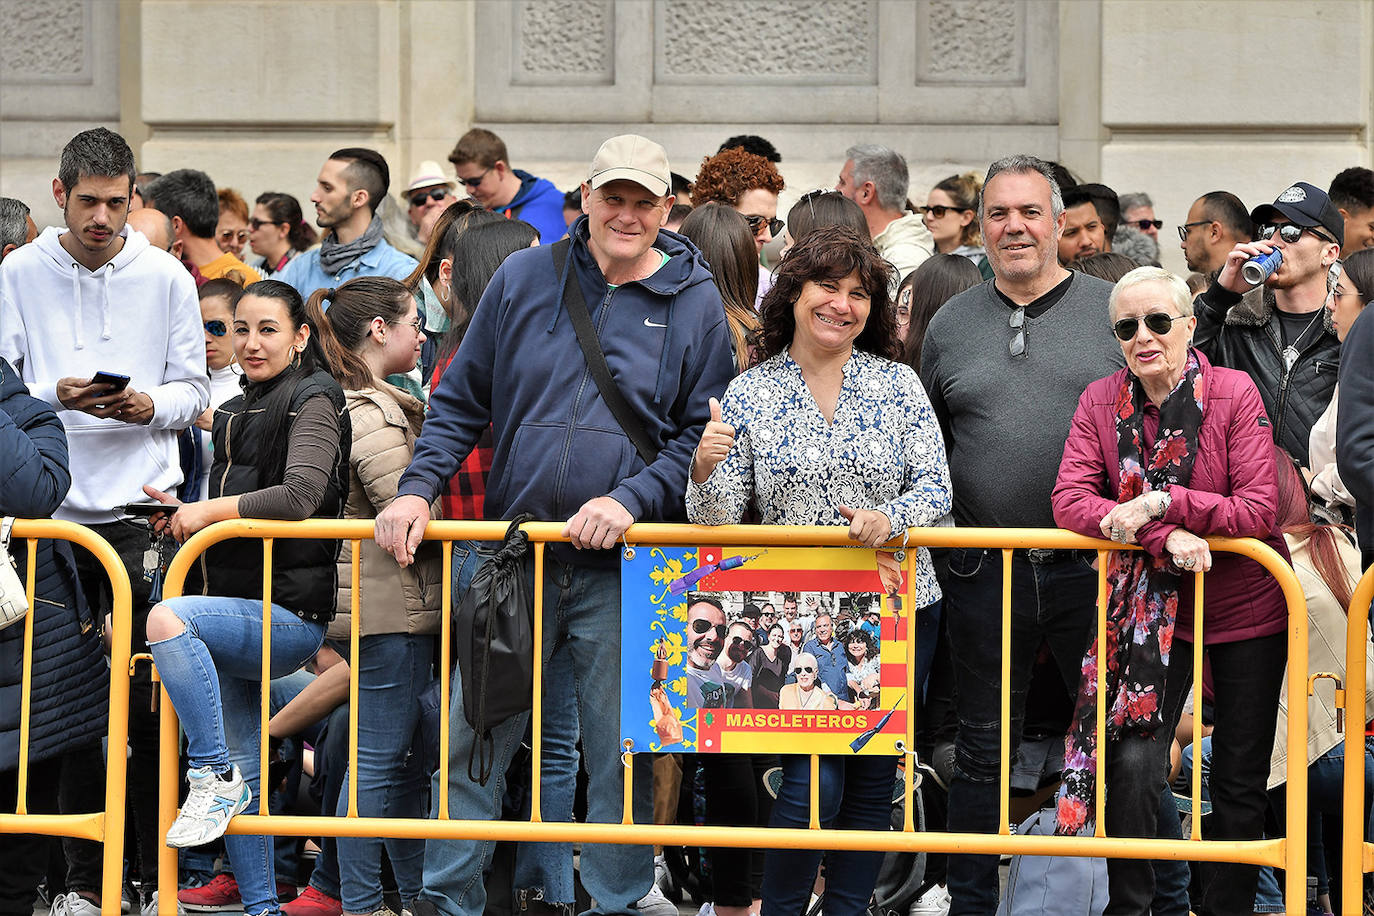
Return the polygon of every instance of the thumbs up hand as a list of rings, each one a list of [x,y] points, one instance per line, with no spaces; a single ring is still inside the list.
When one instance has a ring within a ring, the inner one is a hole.
[[[866,509],[854,509],[841,504],[837,509],[842,517],[850,522],[849,537],[869,547],[879,547],[890,539],[892,531],[891,520],[882,511]]]
[[[711,418],[704,428],[702,437],[694,453],[691,475],[694,482],[700,484],[706,481],[719,463],[725,459],[735,442],[735,427],[723,422],[720,401],[712,396],[709,400]]]

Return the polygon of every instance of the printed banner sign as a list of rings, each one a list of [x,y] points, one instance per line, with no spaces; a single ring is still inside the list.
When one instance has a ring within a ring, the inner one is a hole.
[[[622,639],[621,722],[623,745],[631,751],[836,754],[895,754],[907,728],[910,626],[910,569],[916,555],[847,547],[642,547],[627,551],[622,564]]]

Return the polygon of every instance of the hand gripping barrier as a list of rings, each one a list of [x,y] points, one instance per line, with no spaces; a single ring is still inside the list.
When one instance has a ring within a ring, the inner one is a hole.
[[[23,658],[20,709],[16,812],[0,814],[0,834],[32,834],[83,839],[103,843],[102,884],[102,916],[120,916],[125,824],[126,753],[128,724],[131,630],[131,588],[123,563],[110,545],[89,529],[63,520],[16,520],[11,535],[27,541],[26,594],[30,609],[30,620],[23,625]],[[113,601],[108,730],[108,755],[104,811],[87,814],[36,814],[28,812],[29,752],[32,690],[33,632],[32,621],[36,583],[37,540],[41,539],[64,540],[88,550],[99,560],[111,582]]]
[[[1343,798],[1342,912],[1358,916],[1362,913],[1363,875],[1374,870],[1374,846],[1366,841],[1366,821],[1364,815],[1365,771],[1365,724],[1369,718],[1366,691],[1366,650],[1372,602],[1374,598],[1374,566],[1364,573],[1353,594],[1347,615],[1346,680],[1344,685],[1345,743]],[[1341,686],[1338,682],[1337,707],[1341,706]]]
[[[1306,767],[1297,767],[1289,774],[1286,837],[1252,841],[1202,840],[1200,820],[1195,818],[1188,840],[1108,838],[1102,825],[1103,780],[1097,780],[1095,837],[1014,836],[1009,820],[1008,793],[1001,792],[998,834],[917,833],[909,804],[901,831],[830,830],[819,827],[819,756],[811,756],[810,828],[754,828],[636,824],[631,817],[632,768],[625,767],[623,818],[620,823],[547,823],[541,819],[540,783],[542,712],[537,701],[532,711],[533,750],[530,821],[461,821],[448,818],[449,718],[441,715],[438,819],[359,818],[356,814],[356,780],[350,780],[347,818],[270,816],[262,799],[256,815],[241,814],[230,823],[229,833],[276,835],[375,836],[774,848],[806,848],[990,854],[1060,855],[1253,863],[1285,869],[1288,913],[1302,914],[1306,905]],[[1009,785],[1010,636],[1011,554],[1015,548],[1095,550],[1099,560],[1098,616],[1099,657],[1105,657],[1106,553],[1124,546],[1056,529],[913,528],[890,545],[958,547],[1001,550],[1003,559],[1001,783]],[[185,542],[170,565],[163,594],[180,595],[189,566],[208,546],[233,537],[262,539],[264,595],[270,587],[274,538],[334,538],[353,541],[352,652],[356,658],[359,644],[358,584],[360,574],[358,541],[372,539],[372,522],[312,519],[301,522],[242,520],[216,523]],[[632,526],[624,537],[627,545],[854,546],[845,528],[798,526],[702,526],[646,523]],[[1292,568],[1278,553],[1255,539],[1212,538],[1211,549],[1246,556],[1266,568],[1279,582],[1288,605],[1289,692],[1293,697],[1306,695],[1307,615],[1304,594]],[[535,522],[524,525],[534,549],[534,697],[542,696],[543,574],[545,544],[565,541],[561,523]],[[160,826],[164,832],[175,816],[179,774],[176,716],[164,693],[162,704]],[[424,539],[498,541],[506,534],[506,522],[436,521],[428,524]],[[440,680],[443,709],[449,709],[452,551],[444,549]],[[1289,710],[1288,759],[1306,760],[1307,707],[1297,702]],[[1196,573],[1194,671],[1202,671],[1203,573]],[[357,667],[350,672],[349,767],[356,772]],[[174,899],[175,851],[164,849],[160,865],[160,899]],[[264,615],[263,678],[268,679],[271,634]],[[1193,768],[1193,810],[1200,810],[1201,767]],[[907,695],[914,695],[914,640],[909,646]],[[270,700],[263,691],[260,733],[266,735]],[[906,748],[914,747],[914,717],[907,717]],[[1098,704],[1097,733],[1105,733],[1105,705]],[[260,772],[267,773],[267,744],[262,742]],[[1201,678],[1194,678],[1195,702],[1201,709]],[[1195,719],[1193,741],[1201,745],[1201,717]],[[1099,667],[1098,695],[1104,694],[1105,664]],[[912,771],[906,767],[906,793],[910,795]]]

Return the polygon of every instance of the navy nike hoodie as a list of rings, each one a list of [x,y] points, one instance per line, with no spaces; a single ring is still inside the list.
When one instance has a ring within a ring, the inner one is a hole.
[[[435,500],[490,422],[496,447],[485,499],[486,518],[504,520],[524,511],[546,521],[566,521],[589,499],[610,494],[639,521],[671,521],[685,518],[684,497],[689,460],[709,416],[708,398],[720,396],[734,373],[731,344],[721,300],[703,256],[688,239],[662,229],[653,247],[670,257],[651,277],[610,288],[587,246],[588,224],[584,216],[571,228],[570,277],[558,276],[547,246],[515,252],[497,270],[480,301],[463,342],[430,399],[429,413],[397,493]],[[612,375],[660,453],[647,467],[603,400],[589,372],[561,297],[563,280],[580,283]],[[614,562],[581,550],[578,562]]]

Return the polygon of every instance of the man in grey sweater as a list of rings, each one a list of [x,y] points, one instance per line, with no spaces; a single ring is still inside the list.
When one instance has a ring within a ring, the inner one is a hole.
[[[994,279],[952,298],[932,319],[923,344],[921,376],[943,428],[954,487],[954,518],[960,526],[1055,527],[1050,498],[1073,413],[1086,385],[1122,366],[1122,355],[1110,329],[1107,306],[1111,285],[1057,264],[1058,237],[1064,223],[1062,198],[1047,163],[1030,156],[1012,156],[991,164],[979,204],[979,218]],[[945,611],[954,657],[959,725],[949,804],[951,832],[996,832],[999,788],[1002,555],[999,550],[952,549],[945,579]],[[1083,654],[1089,641],[1097,590],[1096,573],[1076,551],[1016,550],[1012,558],[1011,735],[1013,756],[1020,736],[1031,667],[1041,641],[1048,641],[1070,696],[1076,693]],[[997,856],[951,855],[948,868],[951,914],[993,914],[998,904]]]

